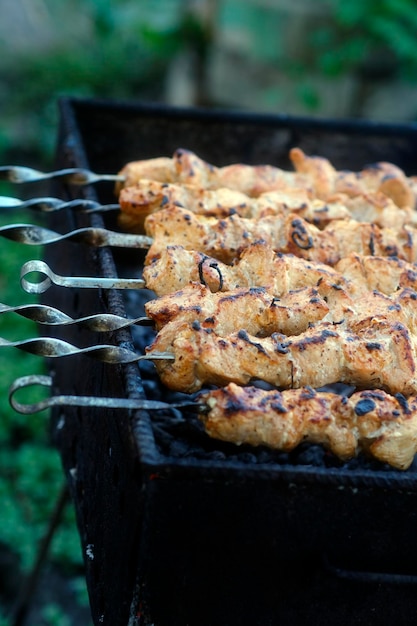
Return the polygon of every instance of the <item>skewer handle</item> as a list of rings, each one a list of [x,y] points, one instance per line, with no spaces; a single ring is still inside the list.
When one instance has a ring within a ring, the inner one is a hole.
[[[35,182],[50,179],[60,179],[65,183],[75,185],[85,185],[102,181],[123,181],[125,177],[117,175],[97,174],[86,169],[82,168],[69,168],[48,172],[44,172],[31,168],[20,166],[7,166],[0,166],[0,180],[5,180],[16,184],[31,182]]]
[[[57,198],[49,197],[35,198],[27,200],[22,200],[14,197],[4,196],[0,196],[0,210],[9,209],[31,209],[43,213],[54,212],[66,209],[71,209],[76,210],[81,213],[93,213],[120,210],[120,204],[101,205],[100,203],[91,200],[83,199],[76,199],[69,201],[64,201]]]
[[[112,314],[108,314],[102,313],[74,319],[58,309],[47,305],[35,304],[31,304],[15,306],[9,306],[0,302],[0,315],[6,313],[12,312],[37,323],[52,326],[58,326],[76,325],[94,332],[109,332],[135,325],[152,325],[153,323],[151,319],[147,317],[140,317],[133,319],[129,319]]]
[[[0,236],[16,242],[28,245],[46,245],[68,240],[72,242],[84,244],[95,247],[103,247],[108,246],[126,248],[149,248],[152,244],[152,238],[142,235],[135,235],[111,231],[103,228],[97,228],[91,227],[76,229],[65,234],[61,234],[51,230],[36,225],[26,224],[12,224],[0,227]]]
[[[78,355],[86,355],[105,363],[114,364],[122,364],[135,363],[144,360],[172,360],[176,357],[171,353],[163,352],[160,353],[154,352],[150,355],[142,355],[132,350],[109,344],[102,344],[79,348],[63,340],[52,337],[39,337],[13,342],[0,337],[0,347],[14,347],[31,354],[48,358],[53,358]]]
[[[32,414],[56,406],[83,406],[85,407],[140,410],[156,410],[179,409],[191,408],[199,411],[202,405],[194,401],[177,403],[168,403],[161,401],[156,401],[143,399],[102,397],[91,396],[59,395],[53,396],[35,403],[28,404],[24,404],[16,400],[15,395],[20,389],[35,385],[51,388],[53,382],[51,376],[35,375],[30,375],[16,379],[9,388],[9,404],[18,412],[24,414]]]
[[[91,277],[65,277],[55,273],[50,268],[46,263],[40,260],[32,260],[27,262],[22,266],[20,276],[21,287],[28,293],[37,294],[43,293],[53,284],[59,286],[75,288],[92,288],[115,289],[136,289],[145,287],[145,281],[142,279],[122,279],[117,277],[113,278]],[[46,277],[42,280],[37,282],[28,280],[27,275],[34,273],[40,274]]]

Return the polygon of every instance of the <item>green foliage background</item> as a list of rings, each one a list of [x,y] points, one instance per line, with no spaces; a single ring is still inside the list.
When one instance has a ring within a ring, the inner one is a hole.
[[[166,79],[174,59],[185,52],[198,59],[200,69],[210,63],[211,48],[220,19],[239,28],[244,5],[254,5],[253,11],[265,10],[269,3],[221,1],[185,2],[178,0],[70,0],[45,0],[41,3],[49,22],[60,34],[34,52],[32,48],[14,48],[10,40],[0,41],[5,53],[0,56],[0,162],[33,165],[39,169],[51,167],[57,131],[57,99],[61,94],[91,97],[132,98],[164,101]],[[321,18],[304,43],[304,52],[299,58],[287,57],[277,41],[272,47],[267,63],[276,64],[294,80],[294,89],[309,111],[320,112],[320,91],[311,81],[312,71],[329,78],[336,78],[348,72],[355,74],[364,84],[379,77],[391,77],[417,84],[417,3],[413,0],[327,0],[325,19]],[[16,554],[22,575],[30,568],[63,482],[60,460],[49,440],[48,415],[19,416],[6,403],[9,384],[17,377],[44,371],[39,359],[10,348],[0,350],[0,396],[3,400],[0,409],[0,500],[1,504],[0,543]],[[31,299],[20,290],[17,279],[22,263],[31,258],[41,258],[42,250],[24,249],[18,244],[2,241],[0,247],[0,299],[8,305],[27,303]],[[50,562],[59,566],[80,589],[82,562],[73,511],[69,506],[52,546]],[[0,335],[12,340],[33,336],[38,332],[30,322],[12,314],[0,316]],[[71,624],[58,605],[47,605],[42,624]],[[2,212],[0,223],[35,221],[33,215]],[[217,105],[206,88],[202,99],[207,106]],[[16,195],[16,189],[3,184],[0,193]],[[208,20],[200,5],[204,5],[218,21]],[[360,95],[354,115],[362,113]],[[259,93],[259,108],[266,104]],[[254,60],[261,51],[253,50]],[[245,28],[257,27],[255,21]]]

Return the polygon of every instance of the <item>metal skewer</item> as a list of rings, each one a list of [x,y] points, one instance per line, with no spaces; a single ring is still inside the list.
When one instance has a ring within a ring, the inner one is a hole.
[[[25,376],[15,380],[9,388],[9,403],[17,412],[25,414],[32,414],[56,406],[82,406],[102,408],[113,408],[141,410],[193,409],[204,413],[205,406],[195,401],[176,403],[168,403],[161,401],[148,400],[144,399],[120,398],[70,395],[56,395],[32,404],[25,404],[18,402],[14,396],[16,392],[29,386],[38,385],[46,387],[52,387],[52,377],[40,375],[33,375],[29,376]]]
[[[63,340],[57,338],[43,337],[39,337],[13,342],[0,337],[0,347],[14,347],[26,352],[39,356],[50,358],[78,355],[85,355],[90,356],[102,362],[112,364],[122,364],[135,363],[144,360],[175,360],[174,354],[166,352],[160,353],[155,352],[150,355],[141,355],[132,350],[109,344],[110,345],[103,344],[90,346],[85,348],[79,348]]]
[[[144,235],[135,235],[111,231],[103,228],[98,228],[90,227],[73,230],[65,234],[61,234],[56,232],[36,225],[26,224],[14,224],[4,226],[0,228],[0,236],[4,237],[10,240],[29,245],[46,245],[67,240],[96,247],[112,246],[126,248],[148,248],[152,245],[153,239]]]
[[[143,279],[133,279],[91,277],[65,277],[55,273],[50,268],[46,263],[40,260],[31,260],[22,265],[20,276],[20,282],[22,287],[27,293],[38,294],[44,293],[52,284],[58,286],[74,288],[92,288],[115,289],[132,289],[145,288],[146,285]],[[30,281],[26,276],[33,273],[41,274],[46,277],[38,282]]]
[[[51,197],[34,198],[27,200],[22,200],[17,198],[6,196],[0,196],[0,209],[25,209],[27,208],[44,213],[49,212],[54,212],[66,209],[75,209],[81,213],[86,213],[86,214],[119,210],[121,205],[117,204],[102,205],[99,203],[91,200],[83,199],[76,199],[69,201],[64,201],[60,199]]]
[[[58,178],[67,184],[80,185],[84,185],[104,181],[123,181],[125,177],[118,175],[97,174],[86,169],[82,168],[69,168],[48,172],[42,172],[28,167],[18,166],[0,166],[0,180],[5,180],[14,183],[19,183],[35,182],[49,179]]]
[[[74,319],[60,310],[47,305],[33,304],[14,306],[10,306],[0,303],[0,314],[12,312],[37,323],[53,326],[76,325],[94,332],[108,332],[117,330],[134,325],[153,325],[153,321],[147,317],[140,317],[133,319],[129,319],[112,314],[108,314],[102,313]]]

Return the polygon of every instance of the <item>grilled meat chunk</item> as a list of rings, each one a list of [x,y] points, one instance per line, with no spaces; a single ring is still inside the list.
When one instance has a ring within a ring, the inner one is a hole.
[[[375,256],[358,255],[354,252],[339,260],[334,269],[342,274],[349,285],[349,291],[356,294],[363,293],[366,291],[377,290],[387,295],[391,294],[401,288],[408,287],[417,291],[417,266],[394,257],[390,258]]]
[[[125,165],[119,173],[125,179],[115,187],[118,194],[123,187],[135,185],[140,179],[150,179],[162,182],[185,184],[209,189],[228,188],[255,197],[269,191],[281,191],[295,188],[307,190],[313,196],[326,201],[337,192],[353,197],[366,193],[380,192],[392,199],[401,208],[415,208],[415,182],[406,176],[402,170],[392,164],[381,162],[357,172],[339,171],[324,157],[308,156],[299,148],[293,148],[288,155],[295,170],[289,171],[269,165],[251,165],[236,163],[222,167],[217,167],[208,163],[191,151],[183,149],[176,150],[171,158],[167,157],[131,162]]]
[[[148,317],[153,320],[157,332],[170,323],[172,338],[184,325],[191,324],[214,331],[216,334],[224,337],[233,332],[243,329],[250,334],[259,337],[265,337],[277,332],[287,335],[297,335],[320,322],[330,322],[335,325],[343,324],[348,328],[360,320],[375,317],[383,317],[393,323],[399,322],[405,325],[412,333],[417,335],[417,292],[408,288],[402,289],[389,296],[383,294],[377,291],[369,292],[358,298],[354,298],[337,285],[321,281],[319,287],[306,287],[290,291],[279,298],[263,287],[231,290],[225,293],[221,292],[212,293],[207,287],[197,283],[191,284],[179,291],[147,302],[145,308]]]
[[[360,223],[353,220],[334,220],[323,231],[292,213],[285,216],[267,216],[258,220],[245,219],[235,215],[221,220],[204,216],[200,216],[181,208],[173,207],[147,216],[145,223],[146,234],[154,239],[147,255],[147,262],[160,255],[167,245],[181,245],[188,249],[196,249],[227,263],[231,263],[236,257],[241,249],[261,238],[277,252],[294,254],[307,260],[334,265],[342,258],[353,252],[365,255],[394,256],[413,262],[417,257],[417,246],[414,229],[406,226],[401,230],[381,229],[370,223]]]
[[[206,189],[192,185],[182,185],[142,179],[133,186],[123,188],[118,196],[121,210],[119,218],[120,226],[127,230],[138,232],[142,232],[146,216],[159,210],[173,206],[179,206],[198,214],[222,218],[235,214],[247,218],[261,218],[267,215],[285,215],[291,212],[322,229],[333,219],[355,219],[362,222],[373,222],[381,227],[397,228],[413,222],[414,212],[408,208],[401,209],[389,198],[382,193],[364,194],[351,198],[343,194],[335,195],[326,201],[310,197],[308,190],[292,188],[282,191],[267,192],[254,199],[238,191],[224,188],[214,190]]]
[[[207,286],[212,292],[227,291],[238,288],[264,286],[276,296],[280,296],[289,291],[306,286],[314,286],[323,279],[347,288],[347,282],[339,272],[324,264],[311,262],[290,254],[283,255],[275,253],[273,249],[263,241],[258,241],[242,250],[234,264],[227,265],[201,252],[186,249],[178,245],[167,245],[161,252],[160,256],[152,260],[142,271],[148,288],[160,296],[180,290],[189,283],[197,282]]]
[[[313,190],[310,177],[300,173],[286,171],[270,165],[259,165],[233,164],[222,167],[217,167],[205,161],[193,152],[179,147],[174,153],[172,159],[167,157],[131,162],[125,165],[119,173],[120,176],[124,177],[124,181],[116,186],[116,193],[120,192],[121,188],[132,186],[143,178],[164,182],[193,185],[207,189],[227,188],[239,191],[250,196],[257,196],[266,191],[287,189],[294,186]],[[155,166],[155,174],[151,173]]]
[[[172,389],[189,393],[199,390],[205,383],[223,386],[232,381],[243,386],[258,378],[280,388],[297,388],[309,385],[316,387],[339,382],[355,385],[361,388],[381,388],[393,393],[413,394],[417,392],[416,361],[416,339],[403,323],[391,323],[388,319],[372,317],[355,323],[348,329],[328,323],[317,325],[297,336],[287,336],[277,333],[265,338],[255,337],[242,330],[221,338],[209,328],[186,326],[173,337],[168,325],[161,330],[147,351],[150,356],[155,352],[166,352],[174,356],[174,360],[155,361],[155,366],[163,383]]]
[[[206,286],[213,292],[245,287],[264,286],[277,296],[304,286],[316,286],[324,280],[341,287],[354,297],[358,297],[369,291],[377,290],[384,294],[389,295],[401,288],[408,287],[417,291],[417,266],[393,257],[364,256],[353,253],[342,259],[332,268],[324,264],[313,262],[291,255],[276,254],[271,247],[264,242],[259,241],[244,249],[233,264],[229,266],[203,253],[187,250],[180,246],[168,246],[143,270],[143,276],[149,289],[161,296],[181,289],[189,283],[198,282]]]
[[[413,183],[400,168],[391,163],[379,162],[369,166],[358,172],[342,171],[336,170],[328,160],[322,157],[308,156],[299,148],[292,148],[290,152],[290,159],[296,171],[309,177],[313,177],[315,181],[315,190],[317,197],[325,199],[335,193],[343,193],[349,196],[354,197],[367,193],[381,193],[392,199],[397,207],[415,209],[416,197]]]
[[[199,325],[204,328],[208,328],[223,336],[242,328],[251,334],[259,336],[266,336],[276,332],[295,335],[305,330],[312,324],[323,319],[330,311],[329,305],[314,288],[304,288],[289,292],[280,298],[275,296],[262,287],[232,290],[226,293],[219,292],[213,293],[201,284],[192,284],[179,291],[146,303],[145,308],[147,316],[153,320],[157,331],[175,320],[174,328],[187,324]]]
[[[410,466],[417,450],[417,398],[413,396],[407,400],[402,396],[393,396],[383,391],[368,390],[354,393],[351,397],[305,388],[294,390],[264,390],[254,387],[242,387],[231,382],[227,387],[201,393],[198,398],[209,410],[200,415],[208,436],[239,445],[265,446],[282,451],[291,451],[303,442],[319,443],[343,460],[348,460],[362,452],[397,469],[404,470]]]

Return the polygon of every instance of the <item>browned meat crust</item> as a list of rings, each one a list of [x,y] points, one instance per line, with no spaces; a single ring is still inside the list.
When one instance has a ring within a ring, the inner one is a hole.
[[[321,281],[319,287],[306,287],[290,291],[280,297],[276,296],[263,287],[230,290],[226,293],[220,292],[213,293],[205,286],[195,283],[188,286],[181,290],[147,302],[145,309],[149,318],[153,320],[158,331],[170,324],[171,330],[165,328],[165,335],[170,331],[172,337],[185,326],[189,324],[211,330],[217,334],[224,337],[233,332],[243,329],[250,334],[259,337],[265,337],[277,332],[287,335],[298,335],[319,322],[330,322],[335,325],[343,324],[348,328],[362,319],[381,316],[390,321],[403,323],[412,333],[417,335],[417,292],[406,287],[388,296],[377,291],[369,292],[358,298],[354,298],[337,285]]]
[[[307,189],[290,188],[280,191],[267,192],[254,199],[239,191],[223,188],[214,190],[201,188],[194,185],[182,185],[142,179],[134,185],[123,188],[118,196],[121,210],[119,224],[128,231],[142,232],[146,216],[162,209],[178,206],[197,214],[222,218],[235,214],[245,218],[258,219],[270,215],[285,215],[293,213],[320,228],[324,228],[331,220],[352,219],[363,222],[373,222],[379,226],[398,229],[405,225],[414,223],[415,217],[413,210],[408,207],[398,208],[392,199],[379,192],[365,193],[351,198],[345,194],[336,194],[326,200],[312,197]]]
[[[295,335],[306,330],[312,324],[323,319],[330,311],[329,305],[315,288],[304,288],[286,293],[280,299],[261,287],[233,290],[226,293],[212,293],[208,288],[194,283],[175,293],[147,302],[145,308],[147,316],[153,320],[157,330],[175,321],[175,327],[187,324],[199,325],[204,328],[209,328],[223,336],[242,328],[251,334],[259,336],[266,336],[276,332]]]
[[[349,329],[329,323],[319,324],[297,336],[288,336],[277,333],[265,338],[259,338],[241,330],[222,338],[210,329],[189,325],[177,330],[174,337],[168,324],[161,330],[147,352],[151,357],[154,352],[172,353],[174,360],[155,361],[155,365],[163,383],[169,388],[188,393],[196,391],[206,384],[223,386],[232,381],[243,386],[258,378],[280,388],[297,388],[309,385],[316,387],[339,382],[355,385],[361,388],[379,388],[394,393],[409,395],[417,393],[416,362],[416,340],[404,324],[392,322],[384,318],[370,317],[351,324]]]
[[[394,256],[413,263],[417,257],[417,245],[416,230],[406,226],[398,231],[379,227],[371,223],[360,223],[353,220],[333,220],[323,231],[292,213],[285,216],[267,216],[258,220],[247,219],[234,215],[221,220],[199,215],[178,207],[172,207],[147,216],[145,223],[146,234],[154,240],[148,252],[147,259],[148,263],[160,255],[167,245],[181,245],[187,249],[198,250],[230,264],[243,248],[261,239],[267,243],[277,252],[293,254],[311,261],[333,265],[354,251],[356,254],[389,257]]]
[[[337,192],[353,197],[366,193],[382,193],[393,200],[398,207],[415,209],[415,182],[406,176],[401,169],[389,163],[377,163],[358,172],[339,171],[324,157],[308,156],[299,148],[294,148],[288,153],[295,171],[288,171],[269,165],[251,165],[236,163],[223,167],[217,167],[208,163],[191,151],[183,149],[176,150],[172,158],[164,157],[132,162],[125,165],[119,173],[126,179],[115,188],[118,194],[123,187],[135,185],[140,179],[151,179],[156,181],[192,185],[207,189],[229,188],[254,197],[269,191],[281,191],[293,188],[305,189],[315,197],[326,201]]]
[[[276,254],[272,248],[264,242],[258,241],[242,250],[234,264],[227,265],[208,255],[176,245],[168,245],[162,250],[160,255],[144,268],[143,275],[148,287],[160,296],[176,291],[193,282],[201,283],[214,292],[219,291],[225,292],[233,289],[262,286],[267,288],[277,296],[304,286],[316,286],[319,280],[326,280],[347,287],[347,282],[339,272],[327,265],[309,261],[290,254],[284,255]]]
[[[305,388],[295,390],[267,391],[252,387],[243,388],[232,383],[224,388],[201,393],[199,399],[209,410],[200,416],[206,431],[211,437],[237,444],[263,445],[282,451],[291,451],[304,441],[321,444],[343,460],[348,460],[361,452],[401,470],[407,469],[411,464],[417,449],[417,399],[414,395],[406,400],[403,396],[393,396],[381,390],[356,392],[351,397]]]

